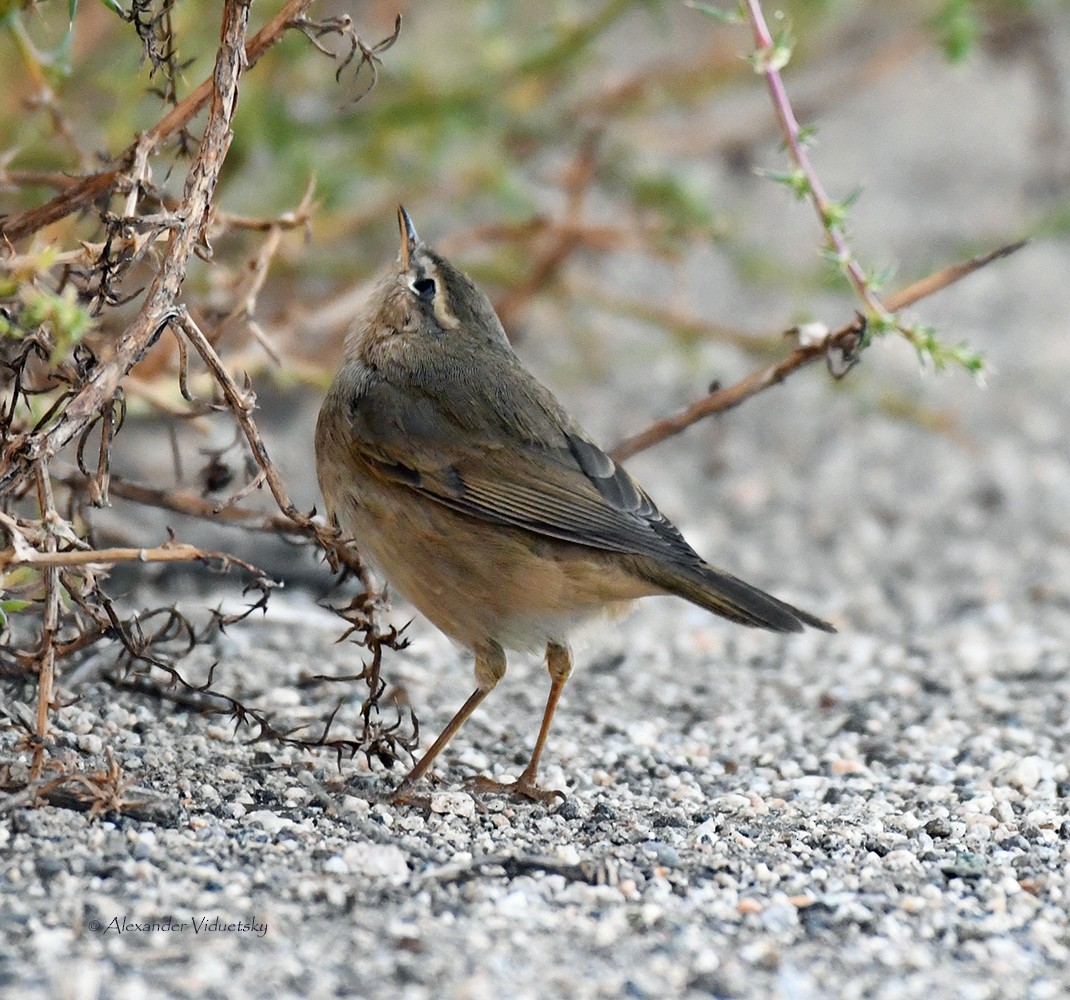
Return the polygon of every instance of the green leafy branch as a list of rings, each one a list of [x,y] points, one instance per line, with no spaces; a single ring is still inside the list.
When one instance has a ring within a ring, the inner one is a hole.
[[[861,192],[857,189],[838,201],[829,196],[810,159],[809,148],[815,130],[800,125],[794,114],[781,73],[792,57],[794,42],[787,27],[774,36],[767,25],[759,0],[743,0],[736,12],[728,13],[701,3],[692,4],[700,11],[719,20],[748,21],[754,37],[755,47],[749,58],[753,69],[765,79],[792,165],[787,171],[763,171],[763,176],[787,188],[795,198],[812,204],[825,234],[825,257],[849,283],[864,307],[864,329],[854,355],[855,360],[873,337],[897,332],[914,347],[923,363],[937,370],[951,366],[960,368],[979,378],[984,375],[984,357],[966,344],[948,345],[940,340],[934,328],[906,323],[883,303],[878,294],[885,276],[870,273],[860,264],[847,241],[849,212]]]

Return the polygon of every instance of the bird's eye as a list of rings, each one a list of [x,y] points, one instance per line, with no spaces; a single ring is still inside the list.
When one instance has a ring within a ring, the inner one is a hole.
[[[434,279],[428,278],[421,278],[412,282],[411,288],[419,298],[425,301],[430,301],[434,297],[436,290],[436,283]]]

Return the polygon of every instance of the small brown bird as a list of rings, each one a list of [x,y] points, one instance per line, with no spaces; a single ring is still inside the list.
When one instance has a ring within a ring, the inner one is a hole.
[[[551,684],[540,730],[527,768],[509,785],[480,779],[477,788],[510,792],[544,802],[560,794],[540,788],[536,771],[560,695],[573,666],[566,638],[575,624],[644,595],[675,594],[732,621],[780,632],[800,632],[805,625],[832,632],[832,626],[704,562],[634,480],[590,439],[550,392],[521,365],[490,302],[470,278],[421,242],[406,211],[398,206],[401,242],[397,265],[378,283],[347,336],[343,361],[319,413],[315,442],[318,477],[328,512],[397,589],[440,630],[474,652],[476,688],[393,795],[401,802],[506,671],[505,650],[545,649]]]

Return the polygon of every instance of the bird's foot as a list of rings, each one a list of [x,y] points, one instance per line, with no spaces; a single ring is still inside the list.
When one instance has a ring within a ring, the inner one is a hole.
[[[379,801],[395,806],[402,805],[407,805],[422,809],[426,812],[430,812],[430,796],[417,794],[413,791],[416,784],[405,779],[393,791],[383,794]]]
[[[568,799],[564,792],[556,789],[545,789],[538,785],[534,777],[524,772],[516,781],[502,782],[481,776],[468,779],[465,784],[471,792],[497,794],[534,801],[550,806],[563,804]]]

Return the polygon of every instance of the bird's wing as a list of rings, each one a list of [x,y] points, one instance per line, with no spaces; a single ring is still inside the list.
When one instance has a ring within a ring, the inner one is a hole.
[[[380,383],[371,386],[353,410],[353,432],[349,444],[375,473],[396,484],[408,487],[439,503],[475,518],[590,547],[702,565],[700,558],[630,475],[576,428],[553,420],[530,436],[492,423],[479,425],[477,433],[466,434],[458,424],[461,418],[419,393]]]

